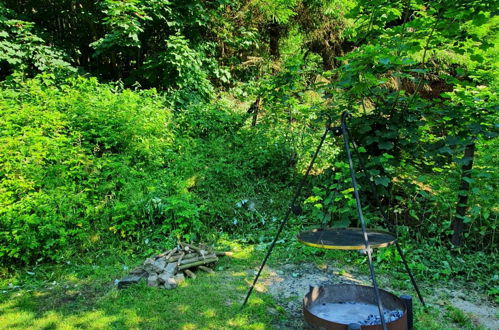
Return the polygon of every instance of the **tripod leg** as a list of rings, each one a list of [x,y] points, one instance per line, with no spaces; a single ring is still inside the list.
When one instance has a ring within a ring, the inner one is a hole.
[[[289,217],[291,211],[291,207],[290,207],[284,219],[281,223],[277,233],[276,234],[273,241],[266,254],[251,286],[247,294],[242,306],[243,307],[245,306],[254,288],[267,261],[270,256],[275,245]]]
[[[314,154],[309,165],[305,174],[297,188],[295,194],[291,203],[282,222],[281,223],[272,243],[268,250],[266,255],[262,262],[262,263],[248,292],[242,306],[243,307],[245,306],[253,290],[268,259],[269,258],[282,231],[288,221],[290,215],[301,192],[303,186],[305,182],[308,177],[318,155],[327,136],[329,132],[330,128],[328,122],[326,129]]]
[[[341,120],[341,127],[344,143],[346,153],[349,166],[352,183],[353,191],[355,197],[357,209],[358,214],[364,238],[365,248],[367,251],[370,273],[374,289],[380,317],[381,323],[383,330],[387,330],[387,327],[384,315],[384,310],[383,308],[379,291],[377,284],[372,258],[371,250],[367,233],[361,205],[360,197],[354,168],[349,145],[349,141],[346,123],[346,119],[348,115],[347,111],[342,113]]]
[[[406,260],[398,241],[396,241],[396,247],[398,252],[402,259],[404,266],[414,288],[417,293],[418,297],[421,302],[423,306],[426,306],[423,298],[420,292],[416,282]],[[376,188],[372,181],[370,179],[370,183],[373,194],[378,205],[379,210],[383,219],[385,223],[391,230],[395,230],[392,225],[388,222],[388,218],[387,214],[386,209],[383,208],[381,204],[380,199],[377,193]],[[368,177],[369,176],[365,168],[365,165],[359,152],[356,144],[354,141],[353,146],[360,163],[361,168],[364,174]]]
[[[399,254],[400,255],[406,270],[406,271],[410,278],[412,284],[415,290],[422,305],[426,307],[423,297],[421,294],[417,284],[413,275],[408,265],[402,250],[397,240],[396,243],[396,247]]]

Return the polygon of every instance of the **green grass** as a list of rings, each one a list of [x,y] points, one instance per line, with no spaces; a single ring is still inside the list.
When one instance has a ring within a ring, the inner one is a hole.
[[[464,312],[457,308],[451,305],[447,305],[446,308],[447,310],[446,317],[453,322],[461,326],[466,328],[470,328],[472,325],[470,317],[464,313]]]
[[[2,280],[0,298],[0,329],[27,329],[122,328],[173,329],[238,329],[266,329],[282,315],[269,296],[255,292],[245,309],[241,310],[241,304],[253,274],[246,271],[249,266],[257,266],[260,254],[253,252],[253,247],[241,248],[234,245],[235,255],[231,258],[223,258],[216,267],[221,270],[215,274],[199,273],[196,279],[188,279],[175,290],[165,290],[148,287],[144,282],[119,291],[114,284],[114,280],[125,274],[124,266],[132,267],[141,262],[141,258],[123,260],[116,251],[92,264],[77,264],[62,266],[38,267],[33,270],[34,274],[18,273]],[[17,290],[11,286],[20,286]]]
[[[198,273],[197,279],[188,279],[175,290],[166,290],[148,287],[144,282],[121,290],[117,289],[114,282],[144,260],[145,255],[112,245],[96,254],[87,254],[74,259],[71,264],[43,265],[8,273],[4,270],[0,278],[0,329],[64,329],[87,328],[142,329],[271,329],[291,317],[287,310],[277,304],[273,297],[259,290],[255,290],[247,306],[241,310],[241,304],[268,245],[243,245],[227,240],[219,241],[222,250],[231,249],[235,256],[222,258],[216,266],[216,274]],[[356,278],[368,276],[368,269],[364,258],[353,252],[319,250],[298,245],[287,236],[285,241],[278,244],[268,263],[274,270],[281,264],[313,264],[320,265],[333,264],[337,275]],[[423,309],[415,297],[415,329],[479,329],[466,313],[447,304],[435,305],[430,295],[441,283],[422,279],[419,283],[430,306]],[[376,267],[380,286],[397,294],[408,293],[416,297],[406,275],[401,268],[400,262],[381,260]],[[391,272],[380,264],[389,262],[393,266]],[[270,274],[263,272],[262,280]]]

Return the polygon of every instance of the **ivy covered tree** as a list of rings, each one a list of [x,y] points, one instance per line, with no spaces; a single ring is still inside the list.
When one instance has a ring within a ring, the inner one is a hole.
[[[423,173],[430,173],[453,164],[467,173],[461,177],[456,200],[457,206],[456,217],[450,232],[454,231],[452,242],[459,246],[463,222],[471,222],[466,215],[468,189],[465,183],[471,181],[470,174],[472,158],[474,141],[479,135],[486,139],[496,136],[496,122],[497,100],[492,90],[497,86],[497,66],[494,61],[494,35],[488,34],[498,24],[493,15],[495,5],[488,1],[437,1],[428,3],[423,1],[359,1],[348,15],[357,18],[356,26],[349,38],[357,47],[342,58],[346,63],[337,70],[339,77],[338,82],[331,85],[343,89],[344,105],[359,116],[354,126],[355,137],[368,151],[367,165],[381,194],[385,196],[385,203],[391,203],[389,196],[395,194],[393,180],[400,179],[401,171],[405,173],[417,171],[420,179],[424,177]],[[412,184],[409,176],[408,186]]]

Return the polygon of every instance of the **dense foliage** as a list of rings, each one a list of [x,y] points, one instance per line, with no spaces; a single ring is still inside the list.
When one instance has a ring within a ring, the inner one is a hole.
[[[430,2],[419,0],[260,0],[212,1],[195,0],[7,1],[0,3],[0,229],[0,258],[5,261],[29,263],[47,258],[58,260],[77,251],[95,248],[101,241],[112,238],[148,244],[164,244],[178,238],[211,240],[222,232],[240,234],[249,242],[265,242],[285,209],[295,183],[301,177],[326,123],[337,124],[341,111],[349,110],[352,138],[358,146],[359,176],[367,218],[372,226],[397,227],[400,235],[459,253],[481,251],[494,254],[497,248],[498,189],[497,132],[497,32],[496,1],[443,0]],[[330,137],[320,155],[293,221],[298,226],[316,225],[324,220],[335,226],[356,225],[355,207],[340,137]],[[384,220],[379,208],[388,210]]]
[[[208,227],[229,229],[233,218],[223,220],[237,200],[238,181],[251,182],[255,188],[243,187],[246,191],[258,188],[258,178],[265,178],[279,182],[289,177],[291,168],[285,146],[271,145],[267,138],[239,128],[240,116],[212,105],[207,105],[189,108],[182,118],[173,119],[172,111],[163,105],[167,102],[153,90],[138,92],[123,89],[118,85],[101,85],[94,79],[72,79],[54,85],[49,74],[3,90],[0,99],[3,120],[1,126],[2,220],[1,253],[4,258],[28,261],[35,257],[61,258],[76,241],[88,248],[102,234],[113,232],[125,239],[146,237],[153,240],[163,237],[193,239]],[[202,201],[200,195],[211,197],[209,201]],[[219,196],[230,193],[234,196]]]

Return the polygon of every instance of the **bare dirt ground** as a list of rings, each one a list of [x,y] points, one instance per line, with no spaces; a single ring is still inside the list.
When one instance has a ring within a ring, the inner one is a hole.
[[[491,303],[485,300],[478,294],[475,292],[465,291],[458,289],[450,289],[446,288],[441,290],[432,297],[438,306],[445,307],[446,302],[449,302],[456,308],[466,313],[472,320],[475,325],[484,327],[487,329],[499,329],[499,311],[496,306],[492,306]]]
[[[287,317],[276,324],[276,329],[303,329],[302,302],[303,298],[311,286],[319,286],[325,284],[351,283],[355,284],[370,285],[370,280],[368,274],[364,275],[354,274],[344,271],[339,272],[333,267],[324,265],[320,267],[313,264],[286,264],[275,268],[267,267],[255,289],[272,295],[279,305],[287,313]],[[427,304],[440,310],[443,318],[445,311],[446,305],[451,304],[468,315],[477,328],[494,329],[499,329],[498,310],[492,303],[476,292],[465,292],[459,289],[443,288],[431,295],[425,297]],[[383,289],[393,292],[390,288],[383,284]],[[270,308],[269,312],[278,312]],[[454,327],[459,329],[459,324]]]

